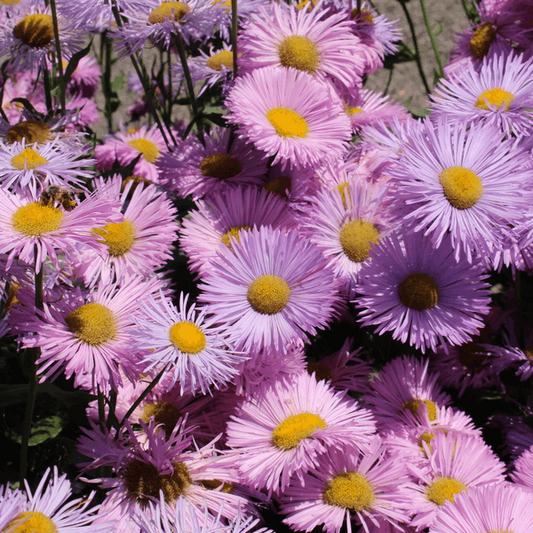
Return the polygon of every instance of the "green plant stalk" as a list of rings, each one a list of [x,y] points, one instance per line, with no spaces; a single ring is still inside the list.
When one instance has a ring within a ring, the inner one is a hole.
[[[232,24],[231,38],[233,58],[233,78],[235,79],[237,76],[238,62],[237,63],[238,51],[237,37],[238,27],[238,5],[237,0],[231,0]]]
[[[357,4],[356,9],[357,14],[361,14],[362,0],[357,0]]]
[[[162,135],[167,148],[170,150],[171,146],[168,139],[167,133],[169,134],[175,146],[177,144],[169,126],[167,130],[163,126],[154,102],[153,93],[153,89],[147,80],[147,74],[143,64],[140,63],[132,52],[128,49],[128,54],[136,73],[140,80],[146,95],[148,103],[150,108],[151,114],[155,121]],[[112,11],[118,27],[123,27],[123,23],[121,15],[116,6],[115,2],[112,3]]]
[[[27,475],[29,442],[31,434],[31,428],[36,399],[38,382],[37,375],[37,366],[36,362],[40,354],[40,347],[28,349],[28,353],[32,355],[30,359],[31,364],[31,368],[28,395],[21,441],[20,464],[19,476],[21,485],[23,487],[23,482]],[[39,272],[35,274],[35,307],[39,310],[43,310],[43,269],[41,268]]]
[[[430,39],[431,45],[435,55],[437,61],[439,72],[439,77],[444,77],[444,68],[442,60],[440,53],[431,25],[425,2],[425,0],[420,0],[421,7],[427,32]]]
[[[105,398],[98,385],[98,393],[97,397],[98,403],[98,414],[100,429],[103,431],[106,426],[105,423]]]
[[[43,67],[43,80],[47,112],[51,112],[52,110],[51,87],[49,70],[45,67]]]
[[[400,4],[405,15],[412,36],[414,49],[415,49],[415,59],[421,79],[425,89],[425,90],[428,95],[431,91],[428,83],[422,66],[420,52],[413,22],[404,0],[400,0]]]
[[[203,133],[202,123],[199,119],[199,112],[193,84],[192,79],[188,65],[184,43],[180,33],[178,33],[174,39],[183,70],[186,82],[187,90],[193,113],[197,125],[198,135],[201,142],[205,144]]]
[[[50,0],[50,6],[52,14],[53,24],[54,36],[57,58],[59,76],[60,98],[61,109],[64,114],[66,107],[66,97],[65,95],[66,91],[64,74],[62,60],[61,48],[59,36],[59,32],[57,15],[56,4],[56,0]]]
[[[167,110],[168,116],[168,120],[170,124],[172,120],[173,95],[172,74],[172,56],[170,47],[167,54],[168,68],[168,112]]]
[[[112,45],[111,41],[107,36],[105,31],[101,36],[101,60],[103,64],[103,71],[104,75],[102,81],[105,98],[105,112],[108,128],[108,133],[113,133],[113,113],[111,99],[111,87],[112,65]]]

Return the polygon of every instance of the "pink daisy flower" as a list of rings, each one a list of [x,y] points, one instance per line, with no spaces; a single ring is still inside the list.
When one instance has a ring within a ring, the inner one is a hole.
[[[233,240],[231,250],[225,246],[218,251],[217,270],[207,272],[200,287],[203,291],[198,300],[210,304],[210,311],[218,321],[230,327],[238,350],[251,351],[266,349],[272,351],[283,350],[286,345],[298,339],[307,340],[307,333],[316,334],[316,328],[323,328],[335,313],[336,284],[320,252],[308,241],[301,239],[299,233],[292,231],[283,232],[267,227],[262,227],[252,232],[240,232],[240,241]]]
[[[19,490],[11,490],[8,485],[0,486],[0,528],[4,531],[9,531],[6,526],[10,525],[15,517],[20,514],[20,511],[24,506],[27,501],[23,492]]]
[[[48,467],[33,494],[25,479],[25,492],[20,491],[12,492],[8,489],[4,488],[5,501],[0,495],[0,504],[2,511],[1,524],[4,518],[4,503],[16,500],[18,513],[9,522],[3,531],[9,531],[13,533],[35,532],[89,533],[111,533],[115,530],[112,522],[105,520],[98,524],[93,523],[100,506],[90,506],[94,496],[94,491],[86,498],[70,499],[72,492],[71,484],[64,474],[60,476],[55,465],[52,471]]]
[[[512,480],[526,490],[533,493],[533,443],[530,448],[525,450],[514,463],[514,470],[510,475]]]
[[[522,135],[531,130],[533,99],[530,88],[530,82],[533,75],[533,59],[525,61],[521,55],[512,54],[495,56],[489,59],[484,59],[480,67],[476,68],[470,62],[455,75],[449,79],[442,79],[435,89],[431,105],[435,117],[443,116],[450,121],[481,121],[485,124],[494,124],[508,134],[513,133]]]
[[[344,393],[335,393],[325,382],[317,382],[315,378],[304,373],[290,381],[275,383],[255,392],[253,398],[242,403],[227,425],[227,444],[234,452],[230,456],[238,468],[244,483],[256,489],[266,489],[269,495],[273,493],[278,494],[286,489],[292,476],[296,475],[301,481],[308,470],[319,465],[321,455],[331,453],[336,447],[345,446],[356,451],[368,444],[369,438],[375,431],[374,421],[368,411],[360,408],[358,403],[344,397]]]
[[[188,257],[191,270],[200,274],[215,267],[213,263],[217,256],[217,252],[222,245],[231,248],[231,242],[235,239],[239,239],[240,231],[247,231],[262,226],[270,226],[274,228],[289,228],[294,225],[294,221],[283,199],[257,187],[238,187],[220,195],[214,194],[205,200],[199,200],[197,204],[198,210],[189,212],[189,217],[183,220],[180,235],[180,247]]]
[[[216,130],[205,139],[205,146],[195,139],[182,140],[175,150],[162,156],[157,162],[157,166],[160,173],[160,183],[168,190],[182,197],[192,195],[194,200],[208,195],[217,194],[238,186],[258,185],[262,183],[267,170],[267,161],[262,153],[258,152],[253,146],[239,139],[233,139],[231,129]]]
[[[418,491],[424,497],[415,501],[417,513],[410,524],[420,529],[431,526],[442,509],[455,503],[455,495],[471,488],[494,483],[502,483],[504,479],[505,466],[485,443],[477,437],[458,434],[437,433],[429,444],[422,442],[428,460],[427,467],[419,467],[413,464],[409,465],[410,470],[419,480]]]
[[[230,112],[227,117],[230,123],[240,124],[239,134],[253,143],[268,156],[274,156],[274,163],[281,162],[284,166],[288,164],[299,167],[314,166],[324,162],[341,158],[346,150],[346,142],[351,138],[351,126],[348,116],[344,113],[341,101],[327,85],[316,80],[309,74],[292,68],[280,69],[273,67],[259,68],[237,79],[226,100],[226,105]]]
[[[181,293],[178,308],[161,293],[157,299],[152,298],[143,305],[140,314],[134,319],[137,326],[135,341],[144,354],[140,359],[145,372],[159,371],[166,368],[164,379],[168,389],[179,383],[180,394],[200,392],[207,395],[211,386],[218,388],[234,379],[239,371],[239,363],[248,358],[247,355],[236,352],[228,338],[226,327],[218,325],[215,317],[205,318],[210,311],[209,306],[197,310],[194,303],[187,309],[188,296]]]
[[[409,479],[405,463],[389,455],[380,438],[375,436],[361,454],[344,448],[332,450],[327,454],[321,456],[316,467],[289,486],[281,497],[281,513],[288,515],[283,521],[295,530],[310,532],[317,526],[321,526],[328,533],[339,533],[344,525],[350,533],[354,519],[363,525],[364,530],[368,533],[368,524],[378,524],[378,519],[395,524],[409,521],[410,496],[416,494]]]
[[[72,74],[68,86],[69,91],[73,94],[78,94],[84,98],[92,98],[97,90],[100,82],[101,74],[101,70],[97,62],[94,58],[87,56],[80,58],[80,60],[77,67]]]
[[[530,172],[525,167],[528,155],[518,148],[513,139],[504,139],[505,135],[499,128],[486,124],[448,123],[442,118],[434,124],[428,120],[424,121],[421,128],[412,130],[407,134],[402,156],[397,165],[389,169],[398,190],[396,194],[398,215],[403,216],[403,223],[429,236],[434,246],[438,246],[446,236],[450,235],[457,260],[464,252],[470,263],[476,251],[482,255],[493,256],[493,247],[501,248],[508,238],[507,227],[518,224],[533,202],[533,183]]]
[[[501,413],[493,415],[489,418],[488,426],[497,430],[502,435],[504,440],[503,449],[503,453],[508,454],[512,461],[516,460],[526,451],[530,449],[533,443],[533,430],[524,420],[522,416],[516,415],[508,415]]]
[[[377,325],[376,334],[391,330],[393,338],[419,348],[424,352],[426,348],[436,349],[438,343],[447,340],[449,344],[459,345],[471,340],[471,335],[476,334],[483,325],[481,317],[489,312],[491,296],[482,264],[478,261],[471,264],[465,261],[459,263],[454,257],[454,249],[448,240],[444,241],[435,250],[421,235],[413,234],[400,238],[395,234],[383,239],[371,252],[371,262],[364,265],[360,273],[360,285],[356,288],[359,295],[354,302],[360,310],[359,320],[364,326]]]
[[[132,348],[132,332],[136,327],[132,316],[138,312],[141,301],[160,288],[160,283],[155,280],[143,282],[136,278],[127,278],[121,287],[114,284],[103,284],[84,297],[80,293],[49,305],[45,304],[43,312],[38,316],[28,320],[28,330],[36,334],[23,338],[24,346],[29,347],[40,346],[41,352],[38,362],[41,381],[54,379],[62,371],[68,378],[74,376],[74,385],[91,390],[94,394],[99,390],[105,393],[116,389],[122,382],[123,373],[128,377],[137,376],[138,365],[137,354]]]
[[[243,54],[239,61],[239,65],[246,72],[258,68],[274,66],[292,68],[323,79],[334,79],[349,87],[361,85],[361,78],[364,66],[364,58],[361,53],[361,41],[353,34],[354,24],[340,14],[333,14],[320,3],[316,4],[312,10],[300,9],[293,5],[272,3],[266,8],[260,7],[258,12],[251,15],[239,37],[239,51]]]
[[[432,374],[428,372],[428,361],[422,362],[412,356],[403,356],[395,359],[385,365],[372,384],[372,391],[361,398],[368,405],[380,426],[384,427],[400,422],[408,423],[411,419],[410,415],[417,417],[420,423],[424,420],[423,405],[430,421],[436,421],[438,408],[449,405],[451,400],[448,394],[444,392],[438,382],[438,374]]]
[[[119,176],[108,181],[100,180],[95,183],[96,194],[110,199],[118,203],[123,212],[119,222],[116,215],[112,221],[102,226],[103,220],[99,220],[92,230],[94,239],[105,246],[105,252],[99,255],[86,254],[79,268],[79,274],[83,276],[91,286],[100,279],[105,282],[122,279],[127,276],[137,275],[147,277],[163,266],[166,261],[172,257],[172,244],[176,240],[178,227],[176,220],[177,212],[170,201],[153,185],[136,184],[132,181],[123,184]]]
[[[454,505],[445,504],[430,529],[430,533],[469,533],[473,531],[529,533],[533,522],[533,496],[510,483],[503,483],[473,488],[456,496]]]
[[[10,194],[0,188],[0,253],[8,253],[7,270],[16,257],[30,265],[34,265],[37,273],[48,256],[53,263],[58,264],[58,253],[77,257],[81,247],[87,247],[99,253],[103,246],[92,238],[92,229],[98,220],[105,219],[112,220],[114,213],[112,204],[93,195],[89,196],[73,209],[65,211],[62,206],[50,205],[43,205],[43,201],[35,201],[22,200],[16,195]]]
[[[111,136],[107,136],[103,145],[95,146],[95,156],[97,160],[97,166],[100,171],[111,170],[117,163],[120,167],[128,165],[141,156],[133,170],[133,175],[143,177],[153,182],[158,182],[158,172],[154,162],[167,150],[163,137],[155,124],[150,128],[142,126],[138,129],[129,130],[125,133],[119,132]]]

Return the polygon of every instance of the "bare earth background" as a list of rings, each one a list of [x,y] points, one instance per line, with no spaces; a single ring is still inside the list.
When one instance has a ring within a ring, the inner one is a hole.
[[[389,81],[388,92],[398,103],[407,104],[410,110],[416,113],[426,106],[426,95],[415,62],[407,62],[394,65],[392,72],[388,69],[381,69],[368,77],[365,87],[383,93]],[[436,37],[444,65],[448,62],[454,32],[467,28],[469,24],[460,0],[425,0],[435,33],[441,31]],[[416,30],[424,70],[430,87],[432,86],[434,69],[437,63],[425,27],[419,0],[408,0],[407,5]],[[400,4],[397,0],[373,0],[374,6],[390,20],[399,19],[405,43],[412,48],[412,38]],[[127,121],[126,109],[137,98],[125,90],[120,93],[121,103],[114,117],[115,130],[121,120]],[[127,74],[133,70],[130,60],[126,58],[119,61],[114,67],[114,76]],[[100,138],[107,133],[106,123],[103,119],[95,129]],[[104,98],[100,92],[97,101],[100,110],[104,109]],[[149,50],[144,57],[146,64],[152,63]],[[184,108],[184,117],[188,111]]]

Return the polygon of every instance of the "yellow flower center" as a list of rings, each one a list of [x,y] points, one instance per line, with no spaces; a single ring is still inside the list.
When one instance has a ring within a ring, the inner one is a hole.
[[[374,492],[371,485],[365,477],[365,476],[359,473],[349,472],[345,472],[336,476],[328,483],[324,492],[324,500],[326,504],[345,508],[356,512],[360,512],[370,508],[375,499]]]
[[[109,223],[101,228],[93,228],[92,232],[104,238],[99,241],[107,245],[109,254],[114,257],[119,257],[124,255],[130,251],[135,241],[135,230],[133,225],[129,220],[125,220],[120,223]]]
[[[200,166],[200,170],[204,176],[217,178],[223,180],[235,177],[242,171],[242,166],[238,159],[227,153],[215,153],[206,157],[202,162]]]
[[[278,276],[270,275],[264,275],[254,280],[250,285],[248,289],[247,296],[248,301],[254,310],[262,314],[272,315],[281,312],[288,303],[291,291],[286,281]]]
[[[28,236],[40,236],[46,233],[52,232],[60,228],[64,213],[58,208],[51,206],[44,206],[39,203],[35,202],[21,207],[13,214],[13,226],[15,230]]]
[[[352,20],[357,18],[360,22],[365,22],[370,24],[374,23],[374,19],[372,14],[371,11],[364,9],[359,9],[355,8],[351,10],[351,16]]]
[[[496,31],[491,22],[486,22],[477,27],[470,41],[470,49],[473,55],[478,59],[482,59],[487,54],[496,35]]]
[[[363,109],[359,107],[347,106],[346,106],[348,114],[351,116],[355,114],[358,114],[363,112]]]
[[[371,246],[377,244],[379,239],[379,232],[375,226],[370,222],[359,219],[348,222],[343,225],[340,232],[339,239],[344,252],[349,259],[354,262],[362,262],[369,257]]]
[[[439,181],[443,189],[444,194],[451,205],[457,209],[463,210],[471,207],[477,203],[483,192],[483,185],[479,176],[469,169],[461,166],[455,166],[444,169],[439,175]]]
[[[0,4],[1,3],[5,5],[16,5],[20,3],[20,0],[0,0]]]
[[[200,483],[206,488],[212,490],[219,489],[220,492],[229,494],[233,493],[234,489],[234,485],[230,483],[224,482],[220,482],[222,481],[215,479],[210,480],[201,480]],[[219,487],[223,487],[220,490]]]
[[[314,373],[317,381],[326,381],[330,380],[333,376],[331,369],[324,364],[319,362],[311,362],[307,364],[307,371],[310,375]]]
[[[291,179],[287,176],[281,176],[270,180],[264,185],[264,189],[270,192],[278,195],[284,198],[288,198],[288,191],[290,194],[291,188]]]
[[[53,521],[49,518],[40,512],[31,511],[29,512],[25,512],[19,513],[12,521],[11,520],[3,531],[9,531],[9,533],[57,533],[57,530]]]
[[[419,311],[423,311],[431,308],[438,304],[439,296],[439,290],[437,285],[431,277],[423,273],[413,273],[406,277],[399,285],[399,297],[402,303],[407,307]]]
[[[140,418],[144,423],[148,424],[152,418],[153,418],[156,425],[161,424],[165,424],[165,433],[169,436],[172,431],[183,414],[173,405],[167,402],[158,402],[156,403],[147,403]]]
[[[266,116],[271,125],[273,126],[279,136],[284,137],[296,137],[305,138],[309,130],[306,120],[293,110],[286,108],[278,107],[272,109],[267,112]]]
[[[14,156],[11,160],[11,165],[19,170],[32,170],[37,168],[43,165],[48,163],[48,160],[41,156],[36,151],[31,148],[26,148],[19,154]]]
[[[301,10],[305,9],[310,12],[317,5],[318,1],[319,0],[300,0],[296,5],[297,10]]]
[[[232,68],[233,66],[233,51],[224,50],[219,52],[208,58],[206,62],[206,66],[211,69],[217,71],[222,71],[223,67]]]
[[[156,161],[160,154],[159,150],[155,143],[146,139],[134,139],[127,142],[130,146],[137,150],[144,158],[148,163],[152,163]]]
[[[236,226],[227,231],[221,238],[222,242],[229,248],[231,249],[231,245],[230,238],[235,239],[240,242],[239,232],[242,230],[249,231],[251,227],[244,225],[242,226]]]
[[[181,352],[188,354],[196,354],[202,351],[206,345],[206,337],[202,330],[196,325],[192,323],[183,321],[174,324],[169,331],[170,340],[174,343]]]
[[[19,39],[28,46],[34,48],[41,48],[50,44],[54,40],[53,20],[51,15],[45,14],[32,14],[26,16],[16,24],[13,29],[13,34],[15,38]]]
[[[413,399],[403,404],[402,409],[408,409],[414,416],[418,415],[420,411],[421,405],[425,405],[429,420],[432,421],[436,420],[437,416],[437,408],[436,404],[432,401],[428,400]]]
[[[185,15],[191,11],[191,8],[185,3],[177,1],[170,1],[168,2],[164,2],[151,12],[148,18],[149,23],[152,24],[163,23],[167,19],[171,21],[177,22],[182,19]]]
[[[444,505],[447,500],[455,504],[454,495],[466,490],[467,487],[458,480],[448,477],[438,477],[426,490],[426,495],[429,500],[436,504],[441,506]]]
[[[188,468],[184,463],[180,462],[172,464],[174,470],[172,474],[161,475],[155,466],[137,459],[133,459],[127,466],[124,473],[124,480],[126,489],[130,496],[142,502],[155,501],[159,500],[161,490],[164,495],[165,503],[172,503],[185,493],[192,481]]]
[[[11,127],[6,133],[6,137],[9,143],[21,142],[25,139],[26,144],[37,143],[46,143],[50,138],[50,129],[47,124],[43,122],[30,120],[31,121],[23,121]]]
[[[99,346],[115,338],[117,332],[115,322],[114,313],[107,307],[98,303],[89,303],[81,306],[67,315],[65,319],[67,325],[69,329],[74,335],[87,344],[94,346]]]
[[[320,62],[320,53],[315,43],[305,36],[294,35],[285,38],[280,44],[278,48],[278,52],[281,64],[285,67],[291,67],[312,74],[315,72]]]
[[[501,88],[493,88],[482,92],[475,104],[475,107],[484,110],[489,111],[491,110],[490,106],[496,105],[499,110],[504,104],[504,110],[507,112],[511,104],[515,100],[515,96],[511,93]]]
[[[303,413],[291,416],[281,422],[275,429],[272,434],[272,441],[273,445],[284,450],[289,450],[297,447],[302,440],[308,438],[318,429],[324,429],[327,425],[325,421],[319,416],[309,413]]]
[[[422,449],[423,449],[422,443],[425,442],[428,446],[431,451],[431,442],[435,436],[435,434],[434,433],[424,432],[419,438],[419,444]]]

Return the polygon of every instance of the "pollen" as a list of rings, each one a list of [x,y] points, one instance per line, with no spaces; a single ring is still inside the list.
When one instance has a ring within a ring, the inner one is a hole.
[[[206,66],[211,69],[217,71],[222,71],[224,67],[229,68],[233,68],[233,52],[228,50],[224,50],[219,52],[208,58],[206,62]]]
[[[356,512],[360,512],[370,508],[375,498],[373,488],[363,474],[351,472],[345,472],[336,476],[328,483],[324,492],[324,500],[326,504],[345,508]]]
[[[473,55],[478,59],[485,58],[496,35],[496,31],[491,22],[485,22],[476,28],[470,42],[470,49]]]
[[[402,409],[406,409],[416,416],[420,413],[420,409],[422,405],[426,405],[426,410],[429,420],[432,421],[436,420],[437,416],[437,406],[433,401],[429,400],[412,399],[407,402],[403,404]]]
[[[289,286],[285,280],[277,276],[271,275],[265,275],[259,277],[252,282],[248,288],[247,297],[248,301],[253,309],[259,313],[271,315],[281,312],[286,306],[289,300],[291,291]]]
[[[173,470],[173,474],[160,474],[156,466],[142,461],[138,459],[133,459],[127,466],[124,473],[124,480],[126,489],[130,496],[144,503],[159,500],[161,490],[164,495],[165,503],[172,503],[185,493],[192,481],[188,468],[184,463],[180,462],[172,464]]]
[[[290,109],[281,107],[271,109],[267,112],[266,117],[275,130],[278,135],[285,138],[288,137],[294,138],[295,137],[304,138],[308,135],[309,129],[306,120],[296,112]]]
[[[181,352],[188,354],[196,354],[202,351],[206,345],[206,337],[202,330],[196,325],[190,322],[183,321],[175,323],[170,329],[169,332],[170,339]]]
[[[369,257],[371,246],[377,244],[379,239],[379,232],[373,223],[358,219],[344,224],[341,229],[339,237],[340,243],[345,254],[353,262],[362,262]]]
[[[283,198],[287,198],[291,190],[291,181],[290,177],[286,176],[279,176],[281,177],[274,178],[270,180],[265,184],[263,188],[268,191],[277,195]]]
[[[46,143],[50,138],[50,129],[46,123],[38,121],[30,120],[28,121],[23,121],[9,128],[6,133],[6,137],[9,143],[22,142],[24,139],[26,144],[37,143]]]
[[[441,506],[444,505],[446,501],[450,501],[455,504],[454,495],[466,490],[467,487],[458,480],[448,477],[438,477],[426,490],[426,495],[429,500],[436,504]]]
[[[444,169],[439,175],[439,181],[443,189],[444,195],[452,206],[461,210],[467,209],[475,205],[480,198],[483,192],[483,185],[481,180],[478,175],[471,170],[467,168],[459,166],[455,166]]]
[[[304,413],[291,416],[281,422],[275,429],[272,434],[272,444],[278,448],[285,450],[289,450],[297,447],[302,440],[311,437],[314,432],[318,429],[323,429],[328,426],[325,421],[319,416],[309,413]]]
[[[156,161],[160,154],[159,150],[155,143],[146,139],[134,139],[126,142],[141,154],[148,163],[152,163]]]
[[[21,207],[13,214],[13,226],[15,230],[28,236],[34,236],[38,237],[45,234],[58,230],[60,228],[64,215],[63,211],[53,206],[44,206],[39,203],[35,202]]]
[[[419,445],[423,450],[423,446],[422,443],[425,442],[428,446],[431,451],[431,442],[435,436],[435,433],[425,432],[418,438]]]
[[[155,403],[151,402],[146,404],[140,418],[143,422],[148,424],[152,418],[156,425],[163,424],[167,436],[174,430],[177,423],[182,416],[180,410],[170,403],[166,402],[159,402]]]
[[[361,107],[347,106],[347,111],[350,116],[364,112],[363,111],[363,109]]]
[[[14,156],[11,160],[11,165],[19,170],[32,170],[37,168],[43,165],[48,163],[48,160],[41,156],[36,151],[31,148],[26,148],[19,154]]]
[[[43,533],[57,533],[57,530],[53,521],[42,513],[33,511],[19,513],[13,520],[12,519],[2,531],[9,531],[9,533],[32,533],[36,532]]]
[[[31,14],[26,16],[16,24],[13,29],[13,34],[15,38],[19,39],[28,46],[34,48],[43,48],[50,44],[54,39],[53,20],[51,15],[45,14]]]
[[[331,380],[333,376],[332,372],[330,368],[324,364],[319,362],[311,362],[307,364],[307,371],[310,375],[314,373],[317,381],[327,381]]]
[[[115,322],[114,313],[107,307],[98,303],[89,303],[81,306],[66,316],[65,321],[70,331],[84,343],[94,346],[99,346],[115,338],[117,332]]]
[[[251,227],[244,225],[242,226],[236,226],[232,228],[225,233],[224,234],[221,239],[226,246],[231,249],[231,244],[230,239],[234,239],[240,242],[239,232],[242,230],[249,231]]]
[[[242,170],[242,166],[238,159],[231,155],[225,152],[223,153],[215,153],[208,156],[204,159],[200,165],[200,169],[203,175],[205,176],[217,178],[223,180],[232,178],[238,175]]]
[[[163,23],[167,19],[171,21],[177,22],[183,18],[187,14],[191,11],[191,8],[185,3],[177,1],[171,1],[167,2],[164,2],[151,12],[148,18],[148,22],[151,24]]]
[[[278,53],[281,65],[285,67],[290,67],[312,74],[316,71],[320,63],[320,53],[315,43],[305,36],[294,35],[285,38],[280,44],[278,48]]]
[[[511,104],[515,99],[515,97],[512,93],[500,88],[493,88],[482,92],[475,104],[475,107],[483,110],[490,111],[492,110],[490,106],[495,106],[499,109],[504,108],[504,111],[508,111]]]
[[[439,290],[435,281],[429,275],[422,273],[413,273],[408,276],[400,283],[398,292],[400,300],[407,307],[419,311],[423,311],[434,307],[438,303],[439,297]]]
[[[114,257],[121,257],[131,250],[135,241],[135,230],[133,225],[129,220],[125,220],[119,223],[109,223],[101,228],[93,228],[92,232],[104,238],[100,242],[104,243],[108,248],[109,254]]]
[[[349,189],[349,185],[348,182],[344,182],[337,185],[337,189],[341,197],[343,205],[345,209],[348,209],[349,204],[348,202],[352,203],[351,202],[351,197]]]

